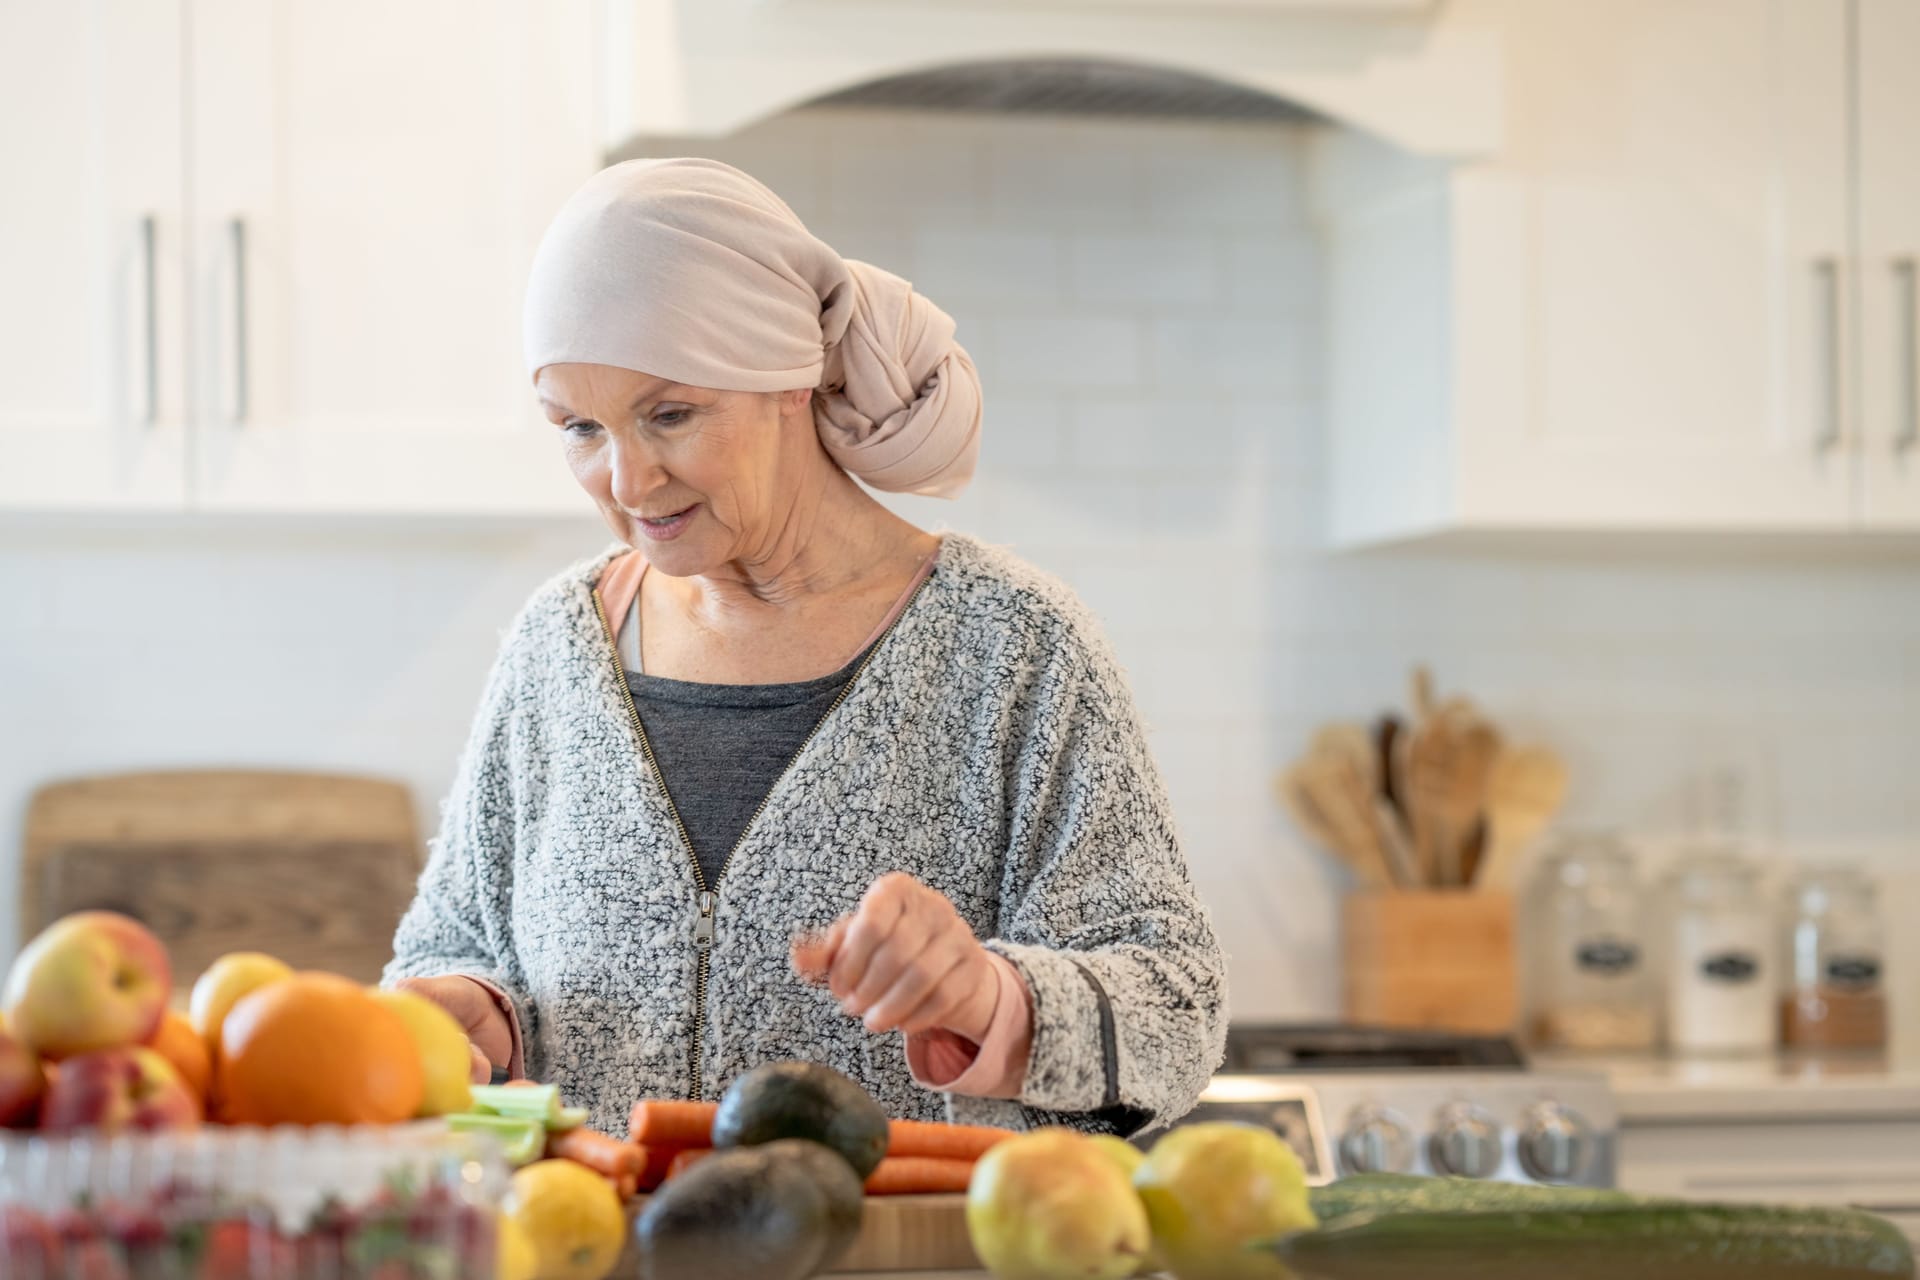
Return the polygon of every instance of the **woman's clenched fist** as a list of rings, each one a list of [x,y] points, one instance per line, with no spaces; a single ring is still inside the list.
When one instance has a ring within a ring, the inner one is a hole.
[[[945,1029],[977,1043],[984,1039],[992,1019],[998,990],[992,960],[944,895],[897,871],[874,881],[853,912],[837,920],[822,937],[795,947],[795,965],[815,981],[823,981],[848,1015],[859,1017],[870,1032],[897,1030],[910,1034]]]

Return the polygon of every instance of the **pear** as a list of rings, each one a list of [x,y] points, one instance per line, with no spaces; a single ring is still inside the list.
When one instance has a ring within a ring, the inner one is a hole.
[[[1204,1122],[1176,1127],[1158,1140],[1134,1175],[1134,1185],[1147,1209],[1155,1249],[1178,1280],[1279,1280],[1292,1275],[1274,1255],[1248,1245],[1317,1225],[1310,1205],[1304,1168],[1290,1146],[1268,1128],[1233,1122]]]
[[[1132,1143],[1113,1135],[1095,1135],[1088,1140],[1106,1155],[1130,1182],[1146,1158],[1146,1153]],[[1137,1276],[1152,1275],[1166,1270],[1166,1263],[1151,1243],[1133,1273]]]
[[[1096,1135],[1087,1139],[1109,1157],[1129,1181],[1145,1158],[1145,1152],[1138,1147],[1119,1137],[1111,1135]]]
[[[1001,1280],[1050,1280],[1073,1277],[1089,1280],[1121,1280],[1133,1274],[1148,1250],[1149,1234],[1144,1205],[1113,1158],[1087,1137],[1063,1128],[1047,1128],[1001,1142],[978,1161],[967,1192],[966,1219],[974,1250],[986,1267]]]

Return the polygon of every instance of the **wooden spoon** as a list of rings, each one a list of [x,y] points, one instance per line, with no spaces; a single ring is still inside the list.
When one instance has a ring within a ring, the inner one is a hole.
[[[1528,845],[1541,833],[1563,805],[1569,781],[1566,764],[1549,748],[1534,746],[1504,750],[1495,760],[1488,780],[1486,815],[1489,830],[1486,849],[1478,881],[1491,890],[1510,890],[1520,857]]]
[[[1461,856],[1472,825],[1484,806],[1492,764],[1500,750],[1500,734],[1490,723],[1461,709],[1428,718],[1414,729],[1406,757],[1408,810],[1415,815],[1414,833],[1429,884],[1451,888],[1463,884]]]

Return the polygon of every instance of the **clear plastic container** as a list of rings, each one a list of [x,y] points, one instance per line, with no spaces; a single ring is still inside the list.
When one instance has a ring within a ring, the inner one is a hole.
[[[1769,1052],[1776,1042],[1778,982],[1774,975],[1774,912],[1762,891],[1760,867],[1723,849],[1710,848],[1679,859],[1668,875],[1665,897],[1672,915],[1666,986],[1666,1039],[1669,1050],[1682,1055],[1754,1055]]]
[[[1648,963],[1643,900],[1630,851],[1609,831],[1564,832],[1544,858],[1538,904],[1543,915],[1536,936],[1535,974],[1538,988],[1533,1037],[1540,1048],[1576,1051],[1634,1051],[1652,1048],[1658,1030]]]
[[[1788,1049],[1814,1053],[1871,1053],[1885,1049],[1887,1038],[1887,1000],[1884,988],[1884,937],[1874,882],[1855,868],[1837,867],[1804,872],[1789,888],[1785,971],[1781,1002],[1781,1040]]]
[[[109,1276],[141,1280],[187,1280],[216,1275],[226,1280],[448,1280],[492,1276],[497,1209],[508,1185],[508,1171],[493,1144],[433,1121],[390,1127],[330,1128],[224,1128],[108,1136],[15,1134],[0,1138],[0,1275],[10,1280],[71,1280]]]

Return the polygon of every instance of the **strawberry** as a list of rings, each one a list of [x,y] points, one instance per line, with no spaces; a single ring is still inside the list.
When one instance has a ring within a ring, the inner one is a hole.
[[[60,1254],[60,1241],[44,1217],[23,1206],[0,1204],[0,1274],[29,1276],[52,1273]]]

